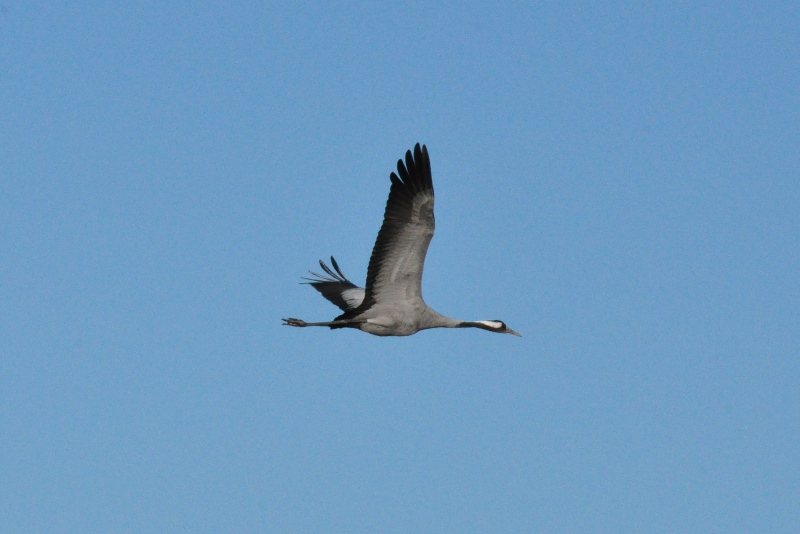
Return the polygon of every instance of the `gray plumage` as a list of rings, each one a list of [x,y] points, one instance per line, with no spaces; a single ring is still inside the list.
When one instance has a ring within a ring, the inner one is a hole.
[[[499,333],[519,334],[498,320],[464,321],[442,315],[430,308],[422,298],[421,284],[425,257],[435,229],[434,210],[434,192],[427,148],[417,143],[413,152],[406,151],[405,162],[398,160],[397,172],[390,175],[391,185],[383,221],[370,258],[365,289],[357,286],[347,279],[332,256],[332,269],[320,260],[320,265],[325,274],[311,273],[315,278],[306,278],[308,283],[344,312],[330,322],[309,323],[295,318],[283,319],[285,325],[298,327],[315,326],[327,326],[331,328],[356,328],[375,335],[386,336],[410,335],[424,329],[440,327],[475,327]]]

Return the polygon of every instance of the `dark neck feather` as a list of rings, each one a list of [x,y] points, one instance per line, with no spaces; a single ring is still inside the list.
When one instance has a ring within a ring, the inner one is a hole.
[[[461,321],[458,327],[474,327],[479,328],[493,332],[501,332],[503,331],[501,326],[494,326],[485,322],[473,321]]]

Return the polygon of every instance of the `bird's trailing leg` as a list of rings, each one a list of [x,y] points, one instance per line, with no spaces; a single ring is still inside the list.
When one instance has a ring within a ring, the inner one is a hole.
[[[292,318],[283,318],[282,320],[284,325],[290,326],[301,327],[310,326],[306,322],[300,319]]]
[[[355,326],[364,322],[363,320],[346,320],[327,322],[317,322],[311,323],[295,318],[284,318],[281,320],[285,322],[282,325],[298,327],[319,326],[338,327]]]

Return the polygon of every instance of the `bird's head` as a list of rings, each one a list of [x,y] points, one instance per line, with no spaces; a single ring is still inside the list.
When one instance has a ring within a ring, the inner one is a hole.
[[[510,328],[501,320],[484,320],[482,321],[477,321],[473,323],[474,326],[498,333],[512,334],[519,337],[522,337],[521,334]]]

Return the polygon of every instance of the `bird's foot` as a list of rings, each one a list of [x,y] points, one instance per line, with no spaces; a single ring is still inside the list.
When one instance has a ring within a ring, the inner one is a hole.
[[[294,318],[285,318],[281,320],[285,322],[283,324],[288,326],[303,327],[307,326],[306,322],[302,320]]]

